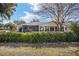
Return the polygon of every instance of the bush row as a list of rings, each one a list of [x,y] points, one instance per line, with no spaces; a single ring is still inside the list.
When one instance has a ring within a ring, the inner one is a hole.
[[[20,33],[16,32],[17,33],[13,32],[0,32],[0,42],[21,42],[34,43],[41,43],[46,42],[44,43],[49,42],[76,42],[77,40],[77,35],[74,33],[70,32],[64,33],[65,32],[62,33],[58,32],[54,33],[42,32],[25,32],[27,33],[18,32]]]

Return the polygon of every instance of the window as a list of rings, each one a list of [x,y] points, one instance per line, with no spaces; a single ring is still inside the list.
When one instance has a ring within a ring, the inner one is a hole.
[[[44,26],[40,26],[40,30],[43,31],[44,30]]]
[[[49,31],[49,27],[47,26],[45,26],[45,31]]]
[[[50,31],[54,31],[54,27],[50,27]]]
[[[58,31],[57,27],[55,27],[55,31]]]

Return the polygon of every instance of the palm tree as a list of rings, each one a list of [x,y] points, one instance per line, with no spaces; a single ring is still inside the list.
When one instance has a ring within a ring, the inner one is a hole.
[[[0,3],[0,15],[2,22],[4,19],[8,20],[12,17],[11,16],[16,9],[17,4],[11,3]]]

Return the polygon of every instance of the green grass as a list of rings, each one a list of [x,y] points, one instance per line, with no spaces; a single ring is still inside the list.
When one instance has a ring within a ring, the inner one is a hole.
[[[39,48],[33,47],[16,47],[4,46],[0,46],[0,55],[3,56],[66,56],[79,55],[79,45],[78,47],[76,46],[72,47],[74,46],[62,47],[49,47],[51,48],[45,47],[37,47]]]

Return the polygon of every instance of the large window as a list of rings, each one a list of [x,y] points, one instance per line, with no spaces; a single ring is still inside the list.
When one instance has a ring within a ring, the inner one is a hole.
[[[43,31],[44,31],[44,26],[40,26],[40,30]]]
[[[50,31],[54,31],[54,27],[50,27]]]
[[[49,31],[49,27],[47,26],[45,26],[45,31]]]
[[[32,29],[34,31],[38,31],[39,27],[40,26],[31,26],[30,29]]]

